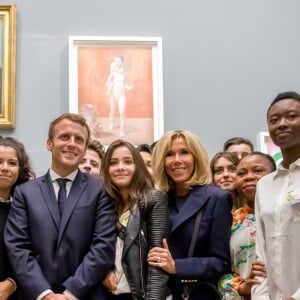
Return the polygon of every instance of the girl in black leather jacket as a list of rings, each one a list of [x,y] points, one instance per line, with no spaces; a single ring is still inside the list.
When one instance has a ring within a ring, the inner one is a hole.
[[[109,195],[114,199],[118,216],[118,230],[119,232],[116,247],[115,269],[111,271],[103,282],[110,292],[109,299],[130,299],[165,300],[167,287],[168,276],[166,272],[159,268],[149,266],[147,262],[147,255],[150,249],[154,247],[162,247],[162,241],[168,237],[169,226],[168,221],[168,211],[166,199],[160,191],[154,189],[153,182],[151,176],[148,172],[141,156],[135,147],[131,144],[122,140],[117,140],[110,144],[102,161],[102,173],[105,187]]]

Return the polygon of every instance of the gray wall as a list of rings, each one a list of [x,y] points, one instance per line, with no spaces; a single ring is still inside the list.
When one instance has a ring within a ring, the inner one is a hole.
[[[2,135],[14,136],[24,142],[39,175],[49,167],[50,156],[45,147],[49,122],[61,113],[68,111],[68,35],[147,36],[161,36],[163,40],[164,102],[164,122],[165,130],[184,128],[192,131],[199,135],[211,156],[222,148],[223,141],[232,136],[246,136],[256,144],[257,132],[266,130],[265,112],[268,105],[278,92],[289,90],[299,91],[300,65],[300,0],[250,0],[246,1],[236,0],[192,0],[188,1],[170,0],[108,0],[87,0],[83,1],[65,0],[38,1],[34,0],[5,1],[17,4],[18,16],[17,39],[16,126],[15,130],[1,131]]]

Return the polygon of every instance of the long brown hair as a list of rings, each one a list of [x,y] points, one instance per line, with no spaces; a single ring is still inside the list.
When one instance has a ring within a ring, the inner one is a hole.
[[[103,175],[104,185],[107,192],[115,201],[116,208],[119,216],[124,210],[126,206],[130,208],[131,210],[135,203],[139,201],[144,201],[145,204],[147,204],[147,194],[154,186],[152,178],[148,171],[142,158],[140,154],[136,148],[130,143],[126,141],[122,140],[116,140],[110,144],[102,160],[101,167],[101,174]],[[125,203],[122,197],[118,188],[112,182],[109,173],[110,162],[114,151],[118,148],[123,146],[127,148],[132,155],[135,166],[135,171],[129,189],[129,203]]]

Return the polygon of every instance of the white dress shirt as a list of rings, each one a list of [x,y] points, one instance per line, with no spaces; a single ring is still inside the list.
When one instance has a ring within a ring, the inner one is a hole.
[[[256,242],[256,253],[258,258],[266,263],[267,269],[267,279],[258,278],[263,282],[259,285],[252,286],[252,299],[257,300],[283,300],[290,296],[298,300],[300,300],[300,263],[299,259],[300,253],[300,157],[296,162],[292,163],[287,170],[280,164],[277,171],[265,176],[258,182],[255,203],[255,211],[257,231]]]

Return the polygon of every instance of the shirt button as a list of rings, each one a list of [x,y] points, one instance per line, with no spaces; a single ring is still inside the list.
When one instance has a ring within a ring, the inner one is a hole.
[[[59,248],[58,251],[58,255],[64,255],[65,254],[65,250],[63,248]]]

